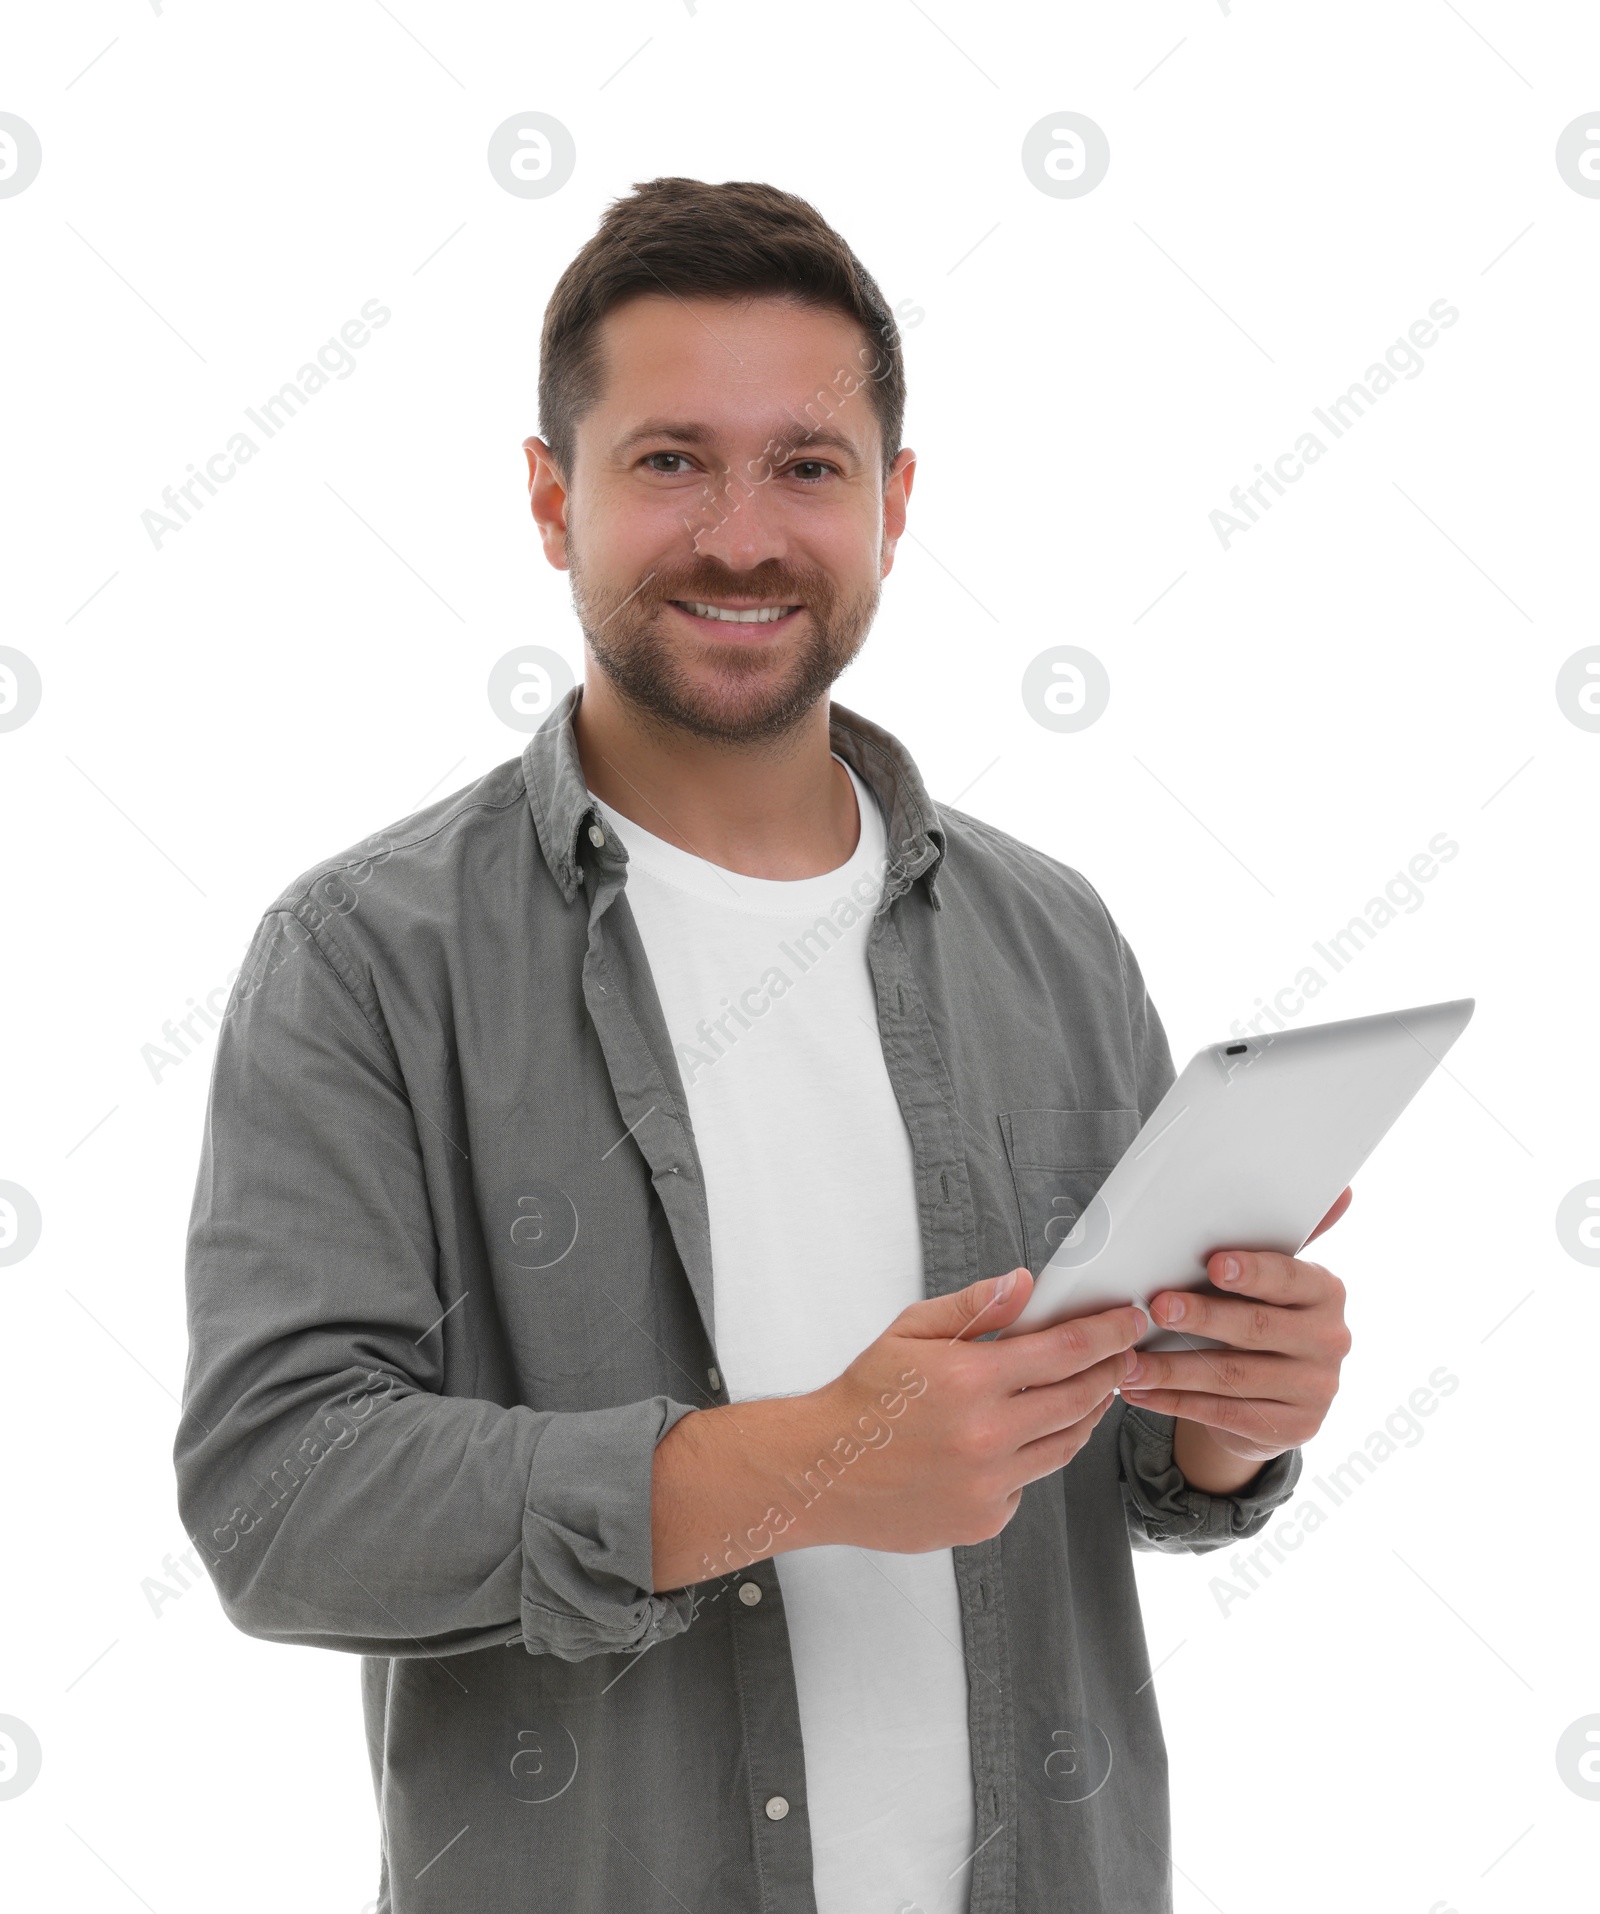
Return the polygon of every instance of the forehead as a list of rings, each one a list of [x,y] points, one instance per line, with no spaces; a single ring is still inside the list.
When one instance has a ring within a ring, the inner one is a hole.
[[[606,315],[598,330],[604,376],[601,398],[582,420],[579,433],[609,447],[648,420],[696,421],[718,436],[755,439],[758,446],[787,427],[792,440],[805,427],[817,426],[848,438],[865,458],[875,446],[877,428],[864,368],[874,362],[864,329],[848,314],[775,296],[682,298],[651,294],[634,298]],[[861,383],[848,398],[834,381],[845,372]],[[831,417],[816,400],[823,391]]]

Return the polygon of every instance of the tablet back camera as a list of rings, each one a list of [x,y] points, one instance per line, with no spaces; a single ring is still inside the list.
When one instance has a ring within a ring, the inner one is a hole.
[[[1231,1084],[1241,1072],[1246,1070],[1272,1047],[1275,1037],[1268,1035],[1253,1041],[1239,1041],[1212,1048],[1211,1052],[1226,1082]]]

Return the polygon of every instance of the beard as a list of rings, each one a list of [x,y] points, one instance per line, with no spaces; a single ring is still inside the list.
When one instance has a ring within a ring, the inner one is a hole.
[[[776,739],[796,728],[860,651],[877,610],[881,580],[854,597],[843,594],[829,575],[820,571],[799,572],[775,560],[738,575],[709,559],[693,559],[680,570],[658,569],[626,596],[594,589],[568,529],[567,554],[575,610],[592,656],[618,694],[649,722],[718,743],[741,745]],[[794,635],[778,646],[718,642],[685,628],[668,634],[661,627],[673,622],[668,601],[702,601],[750,596],[801,607]]]

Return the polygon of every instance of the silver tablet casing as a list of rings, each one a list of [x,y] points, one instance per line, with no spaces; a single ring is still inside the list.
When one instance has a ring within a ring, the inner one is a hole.
[[[1014,1323],[995,1333],[998,1339],[1134,1301],[1144,1304],[1161,1289],[1208,1289],[1206,1261],[1219,1248],[1244,1248],[1295,1254],[1465,1028],[1476,1000],[1466,998],[1212,1044],[1193,1055],[1040,1273],[1031,1297]],[[1218,1347],[1214,1340],[1153,1328],[1137,1346],[1157,1351]]]

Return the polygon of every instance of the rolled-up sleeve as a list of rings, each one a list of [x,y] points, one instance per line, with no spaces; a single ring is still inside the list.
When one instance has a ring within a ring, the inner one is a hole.
[[[188,1234],[186,1278],[190,1350],[174,1456],[181,1516],[235,1625],[262,1638],[384,1656],[436,1655],[513,1642],[569,1660],[644,1646],[684,1631],[695,1609],[691,1590],[652,1590],[651,1481],[654,1446],[692,1406],[662,1394],[612,1407],[558,1413],[443,1391],[444,1312],[419,1126],[437,1117],[414,1109],[380,1013],[311,905],[270,913],[259,925],[219,1029],[200,1164]]]
[[[521,1634],[528,1647],[570,1660],[667,1639],[687,1627],[695,1605],[690,1589],[652,1593],[651,1479],[653,1451],[662,1436],[692,1406],[659,1396],[637,1403],[590,1411],[542,1414],[527,1487],[522,1528]]]
[[[1296,1447],[1269,1461],[1240,1491],[1227,1495],[1212,1495],[1188,1485],[1173,1456],[1174,1417],[1124,1403],[1118,1434],[1121,1486],[1130,1539],[1135,1548],[1168,1552],[1204,1553],[1249,1538],[1263,1528],[1274,1510],[1289,1499],[1302,1469],[1302,1452]]]

